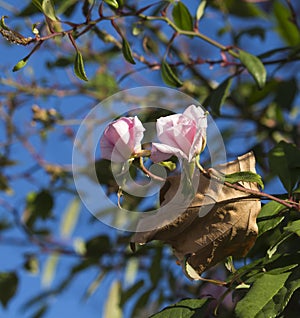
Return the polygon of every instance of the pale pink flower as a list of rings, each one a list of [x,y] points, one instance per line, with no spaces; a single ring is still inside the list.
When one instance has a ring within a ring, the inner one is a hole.
[[[141,150],[141,141],[143,137],[145,129],[139,119],[135,116],[136,117],[122,117],[115,121],[114,121],[107,126],[100,140],[100,144],[101,154],[102,158],[110,160],[114,162],[124,162],[128,160],[132,155]]]
[[[159,162],[167,159],[174,155],[180,159],[185,159],[191,162],[193,158],[194,158],[202,152],[205,146],[206,140],[207,116],[201,107],[196,107],[195,105],[191,105],[181,114],[176,114],[159,118],[156,125],[158,139],[162,143],[152,143],[151,158],[152,162]]]

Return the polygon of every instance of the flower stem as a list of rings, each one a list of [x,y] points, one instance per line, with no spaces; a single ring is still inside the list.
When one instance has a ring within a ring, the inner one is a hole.
[[[164,182],[167,180],[154,174],[149,171],[144,165],[143,157],[141,156],[139,161],[141,170],[143,171],[145,175],[152,178],[157,181]]]

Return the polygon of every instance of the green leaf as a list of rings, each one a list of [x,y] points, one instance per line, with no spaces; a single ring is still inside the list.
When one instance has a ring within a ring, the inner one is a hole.
[[[21,60],[14,66],[12,71],[14,72],[18,71],[24,67],[24,65],[25,67],[27,63],[29,59],[30,58],[24,58]]]
[[[300,151],[295,145],[288,143],[284,141],[280,141],[268,154],[269,162],[271,171],[278,175],[283,185],[288,192],[290,194],[299,181],[300,183]]]
[[[240,171],[242,172],[238,172],[230,174],[225,175],[224,180],[226,182],[228,182],[232,184],[239,182],[256,182],[262,189],[264,186],[261,176],[257,174],[250,171]]]
[[[42,12],[44,11],[41,3],[39,0],[32,0],[32,2],[36,8]]]
[[[168,170],[173,171],[176,169],[176,163],[175,163],[172,161],[164,161],[157,163],[162,166],[167,168]]]
[[[300,220],[295,220],[297,221],[294,221],[288,224],[284,229],[286,231],[294,233],[298,235],[299,237],[300,235]]]
[[[123,38],[122,45],[122,52],[124,56],[125,60],[132,64],[136,64],[133,58],[132,53],[130,46],[128,42],[125,38]]]
[[[201,299],[185,299],[173,305],[167,307],[158,313],[151,316],[151,318],[173,318],[177,317],[186,318],[191,318],[202,317],[206,316],[207,312],[207,307],[211,299],[207,298],[203,298]]]
[[[300,40],[300,35],[299,31],[297,27],[291,20],[292,16],[291,17],[291,12],[288,7],[284,5],[280,2],[278,1],[274,1],[273,5],[274,15],[277,21],[277,31],[279,34],[288,45],[295,46],[299,44]]]
[[[7,307],[8,304],[11,299],[15,294],[17,290],[18,284],[18,278],[15,272],[0,272],[0,301],[3,306],[3,307]]]
[[[140,280],[137,282],[132,286],[126,290],[122,292],[120,300],[120,306],[123,307],[129,299],[133,296],[143,287],[145,283],[144,280]]]
[[[284,216],[280,216],[261,221],[259,220],[262,218],[271,217],[276,215],[281,211],[286,208],[286,207],[279,203],[275,201],[270,201],[262,207],[261,212],[260,210],[259,216],[257,220],[258,226],[258,234],[259,236],[268,231],[276,227],[284,218]]]
[[[9,17],[6,16],[2,16],[0,22],[0,27],[5,30],[8,31],[10,31],[9,27],[6,25],[4,20],[6,20],[4,19]]]
[[[98,258],[102,256],[103,254],[104,253],[109,251],[110,249],[111,244],[110,243],[109,237],[105,235],[100,235],[95,237],[94,237],[87,241],[86,244],[86,256],[89,257],[94,258]]]
[[[113,7],[117,9],[118,7],[119,9],[119,3],[115,0],[104,0],[104,2]]]
[[[173,9],[172,12],[173,19],[176,26],[182,30],[189,31],[193,31],[193,20],[191,15],[188,9],[182,2],[179,2],[175,4]]]
[[[199,5],[196,12],[196,20],[198,21],[203,17],[205,9],[207,2],[206,0],[202,0]]]
[[[59,20],[56,15],[55,10],[54,4],[52,0],[43,0],[42,5],[42,10],[45,15],[49,18],[54,21],[58,21]]]
[[[24,263],[23,268],[30,273],[30,274],[35,275],[39,273],[39,261],[35,254],[26,254],[25,257],[26,258]]]
[[[50,286],[55,276],[55,274],[59,258],[59,254],[56,252],[52,252],[54,253],[50,254],[45,263],[41,279],[42,281],[42,285],[46,287]]]
[[[70,202],[65,211],[64,214],[60,227],[60,232],[62,237],[67,238],[70,236],[74,229],[78,219],[80,210],[80,201],[77,197]]]
[[[102,272],[102,270],[92,282],[87,289],[83,297],[85,299],[86,299],[93,295],[95,292],[99,287],[105,276],[105,272]]]
[[[219,85],[216,89],[215,88],[204,102],[204,106],[210,106],[214,115],[219,116],[220,116],[220,111],[221,107],[224,103],[229,93],[229,90],[231,86],[232,81],[232,77],[229,77],[220,84]]]
[[[161,73],[163,81],[168,85],[174,87],[181,87],[183,84],[183,82],[179,79],[170,66],[166,61],[162,61],[161,66]]]
[[[121,289],[121,285],[119,281],[115,280],[111,285],[107,300],[105,305],[103,317],[107,317],[122,318],[122,311],[119,305],[120,301]]]
[[[76,76],[80,79],[86,81],[88,81],[88,79],[85,72],[84,64],[82,55],[78,50],[76,53],[74,67],[74,71]]]
[[[247,69],[254,79],[260,89],[261,89],[265,86],[267,73],[265,68],[263,64],[259,58],[249,53],[242,50],[239,50],[239,58],[241,62]]]
[[[278,317],[283,311],[295,290],[296,290],[300,287],[299,268],[295,268],[293,272],[285,272],[275,275],[273,274],[279,271],[278,270],[268,273],[263,274],[256,279],[249,291],[243,299],[239,301],[235,309],[236,316],[240,318],[255,318]]]

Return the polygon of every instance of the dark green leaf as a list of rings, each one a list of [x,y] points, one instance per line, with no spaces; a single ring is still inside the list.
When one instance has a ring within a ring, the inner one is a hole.
[[[259,234],[257,235],[261,235],[267,231],[272,229],[276,227],[284,218],[285,217],[281,216],[275,217],[278,213],[284,209],[286,207],[279,203],[274,201],[270,201],[270,202],[264,205],[261,210],[259,214],[259,216],[257,220],[258,224]],[[260,222],[260,218],[264,218],[271,217],[274,216],[274,218],[267,219]]]
[[[44,14],[49,18],[54,21],[58,21],[58,19],[56,15],[55,10],[54,4],[52,0],[43,0],[42,5],[42,9]]]
[[[42,12],[43,12],[43,8],[41,2],[38,0],[32,0],[32,2],[37,9]]]
[[[21,60],[14,66],[12,71],[14,72],[18,71],[24,67],[24,65],[25,67],[27,63],[29,59],[30,58],[24,58]]]
[[[172,15],[175,23],[178,28],[182,30],[189,31],[193,31],[193,20],[191,15],[187,7],[180,1],[174,5],[174,7],[172,11]]]
[[[295,145],[288,143],[284,141],[280,141],[268,154],[270,167],[273,173],[277,174],[288,193],[291,193],[293,189],[297,184],[300,180],[300,151]]]
[[[277,21],[277,31],[286,43],[292,46],[298,45],[300,42],[300,35],[299,31],[297,27],[291,20],[292,17],[289,8],[278,1],[274,1],[273,8],[275,17]]]
[[[207,311],[207,307],[211,299],[207,298],[203,298],[201,299],[185,299],[171,306],[169,306],[164,309],[158,313],[151,316],[151,318],[180,318],[178,317],[187,318],[191,318],[202,317],[206,316]]]
[[[215,88],[204,102],[204,106],[206,107],[210,106],[212,110],[213,115],[219,116],[220,114],[220,109],[221,107],[224,103],[227,96],[228,96],[230,87],[231,87],[232,79],[233,78],[229,77],[220,84],[219,85],[216,89]]]
[[[88,79],[85,72],[84,64],[82,55],[78,50],[76,53],[74,67],[74,71],[77,77],[82,80],[87,81],[88,81]]]
[[[114,0],[104,0],[104,2],[111,6],[112,6],[112,7],[117,9],[119,6],[119,5],[118,1]]]
[[[144,286],[144,280],[140,280],[132,286],[126,290],[122,292],[120,300],[120,306],[123,307],[130,298],[135,295],[138,291],[139,290]]]
[[[39,261],[35,254],[28,254],[26,255],[25,256],[25,261],[23,266],[25,270],[29,272],[31,274],[36,275],[39,271]]]
[[[15,272],[0,272],[0,301],[3,306],[5,308],[11,299],[15,294],[17,290],[18,284],[18,278]]]
[[[168,85],[174,87],[179,87],[183,85],[183,82],[179,79],[170,66],[166,61],[163,61],[161,64],[161,73],[163,81]]]
[[[43,305],[30,317],[33,318],[42,318],[47,311],[48,310],[48,306],[44,305]]]
[[[264,87],[265,86],[266,78],[267,75],[266,70],[263,64],[259,58],[249,53],[242,50],[239,50],[239,58],[242,64],[246,67],[249,72],[253,77],[257,84],[260,89]]]
[[[292,232],[298,235],[299,237],[300,235],[300,220],[295,220],[297,221],[294,221],[288,224],[284,229],[285,231]]]
[[[227,182],[231,183],[231,184],[239,182],[256,182],[262,189],[264,186],[261,176],[257,174],[250,171],[241,171],[243,172],[238,172],[230,174],[225,175],[225,177],[224,181]]]
[[[122,52],[124,56],[125,60],[132,64],[136,64],[133,58],[132,53],[130,46],[128,42],[125,38],[123,38],[122,45]]]
[[[98,258],[102,256],[102,254],[109,251],[111,247],[110,241],[108,236],[102,235],[101,235],[91,239],[86,242],[86,256],[89,257],[94,258]]]

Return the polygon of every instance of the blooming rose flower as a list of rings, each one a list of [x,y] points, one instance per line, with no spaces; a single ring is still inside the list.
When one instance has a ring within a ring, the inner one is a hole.
[[[139,119],[135,116],[136,117],[122,117],[115,121],[114,121],[107,126],[100,140],[100,146],[102,158],[110,160],[114,162],[124,162],[128,160],[135,153],[141,150],[141,141],[143,137],[143,133],[145,129]]]
[[[154,162],[164,161],[174,155],[181,159],[183,158],[188,160],[189,162],[203,151],[206,143],[206,138],[207,118],[205,113],[201,107],[196,107],[195,105],[191,105],[181,114],[176,114],[159,118],[156,125],[158,138],[161,143],[152,143],[151,160]]]

